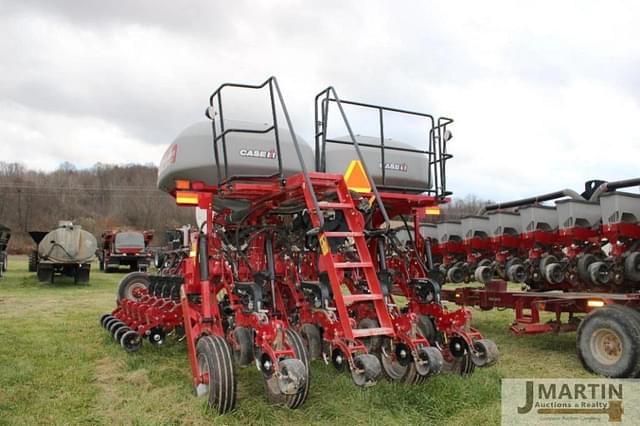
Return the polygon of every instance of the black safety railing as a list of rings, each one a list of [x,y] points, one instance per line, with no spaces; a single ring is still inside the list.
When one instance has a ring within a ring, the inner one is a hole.
[[[442,116],[436,120],[432,115],[418,112],[358,102],[337,99],[331,87],[316,95],[315,102],[315,137],[316,171],[326,171],[326,143],[354,145],[362,163],[366,168],[358,147],[380,148],[381,164],[381,182],[380,189],[395,191],[410,190],[414,192],[424,192],[442,199],[452,193],[446,190],[446,161],[453,156],[447,153],[447,141],[452,137],[448,127],[454,120]],[[327,138],[328,128],[329,108],[331,103],[336,103],[345,120],[343,109],[341,105],[349,105],[377,111],[380,144],[357,142],[355,137],[350,135],[350,141]],[[426,149],[417,149],[385,145],[385,131],[384,118],[385,112],[397,113],[427,119],[428,125]],[[425,187],[413,187],[409,188],[391,185],[387,184],[386,163],[386,151],[396,151],[414,153],[420,155],[426,155],[426,164],[428,180]],[[369,178],[373,188],[375,183]]]
[[[281,91],[276,78],[272,76],[260,85],[252,85],[232,83],[225,83],[218,87],[209,98],[209,106],[204,114],[212,121],[213,147],[218,179],[218,186],[226,185],[237,180],[268,180],[278,177],[281,183],[284,184],[284,176],[283,172],[279,130],[278,125],[276,102],[276,97],[281,111],[284,117],[299,160],[305,183],[310,193],[315,210],[319,212],[320,210],[316,194],[306,166],[292,122]],[[278,168],[277,173],[266,175],[239,175],[229,176],[228,169],[227,142],[226,136],[231,133],[265,134],[273,131]],[[243,128],[225,128],[222,95],[223,88],[234,88],[256,90],[261,90],[268,87],[272,124],[263,130],[259,130]],[[321,228],[324,224],[323,216],[319,215]],[[222,155],[222,168],[219,150],[219,144],[221,145]],[[219,121],[219,133],[215,122]]]
[[[326,169],[325,165],[326,143],[328,142],[352,144],[362,165],[379,208],[385,222],[385,227],[388,232],[391,228],[390,219],[383,203],[376,185],[372,176],[369,172],[360,149],[361,144],[357,141],[343,107],[343,105],[334,88],[330,86],[326,89],[318,94],[315,99],[315,112],[316,170],[324,172]],[[347,129],[351,142],[332,140],[327,139],[327,127],[330,102],[334,102],[338,108],[344,124]],[[321,102],[321,122],[319,119],[318,106]],[[382,167],[384,171],[384,148],[383,146]],[[352,102],[345,101],[345,103],[352,104],[356,104]]]

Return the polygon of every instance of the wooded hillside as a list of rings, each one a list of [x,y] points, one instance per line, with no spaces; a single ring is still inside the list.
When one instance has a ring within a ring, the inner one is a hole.
[[[156,189],[157,168],[152,165],[107,165],[98,163],[92,168],[79,170],[69,163],[62,164],[58,170],[51,172],[32,171],[19,164],[0,162],[0,223],[12,228],[12,234],[9,250],[15,253],[25,253],[34,246],[27,231],[52,229],[59,220],[70,220],[81,225],[98,237],[106,229],[114,228],[153,229],[157,233],[152,245],[159,245],[163,242],[165,229],[196,222],[193,208],[177,207],[171,196]]]

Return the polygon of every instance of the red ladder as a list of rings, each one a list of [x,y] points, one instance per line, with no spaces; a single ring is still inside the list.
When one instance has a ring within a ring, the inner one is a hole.
[[[364,230],[364,219],[355,206],[344,179],[340,176],[335,182],[335,186],[338,197],[338,202],[319,201],[320,212],[316,212],[309,188],[303,185],[305,199],[313,226],[318,229],[320,225],[319,214],[327,210],[335,210],[342,211],[349,231],[333,232],[319,230],[318,236],[322,253],[323,263],[326,267],[333,294],[334,301],[339,317],[345,339],[351,340],[359,338],[381,335],[394,336],[394,331],[392,321],[385,303],[380,283],[366,242]],[[373,302],[379,326],[375,328],[352,329],[347,308],[349,303]],[[362,271],[368,287],[368,293],[343,295],[338,270],[355,270],[356,268]],[[345,238],[353,238],[358,256],[358,261],[340,261],[332,254],[328,238]]]

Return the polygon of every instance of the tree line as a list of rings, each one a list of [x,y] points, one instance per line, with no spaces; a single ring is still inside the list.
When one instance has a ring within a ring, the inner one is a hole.
[[[164,244],[164,230],[196,222],[193,208],[177,207],[172,197],[156,188],[157,168],[153,165],[111,165],[99,163],[88,169],[78,169],[70,163],[63,163],[57,170],[49,172],[29,170],[23,164],[0,162],[0,223],[11,228],[12,234],[9,250],[14,253],[26,253],[34,247],[28,231],[47,231],[53,229],[60,220],[71,220],[99,238],[103,231],[115,228],[123,228],[156,231],[152,245]]]
[[[154,245],[164,245],[164,230],[196,222],[193,208],[177,207],[172,197],[156,188],[157,167],[153,165],[111,165],[99,163],[88,169],[78,169],[72,164],[63,162],[57,170],[49,172],[29,170],[23,164],[0,162],[0,223],[12,229],[12,236],[9,248],[12,253],[26,253],[34,247],[28,231],[47,231],[53,229],[60,220],[71,220],[99,238],[106,229],[123,228],[155,231]],[[472,195],[462,198],[455,198],[443,207],[441,215],[428,217],[432,221],[458,219],[466,215],[473,214],[489,202]]]

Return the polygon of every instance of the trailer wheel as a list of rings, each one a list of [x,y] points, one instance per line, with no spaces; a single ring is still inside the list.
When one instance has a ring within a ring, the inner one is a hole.
[[[150,279],[146,273],[136,272],[131,272],[123,277],[119,284],[117,296],[118,303],[119,302],[124,299],[134,301],[138,301],[135,290],[138,289],[148,289],[150,285]]]
[[[254,351],[254,334],[253,330],[247,327],[237,327],[232,331],[235,341],[235,345],[232,345],[233,355],[234,360],[240,365],[243,366],[249,365],[255,358]]]
[[[28,271],[31,272],[35,272],[37,271],[38,257],[38,253],[37,251],[33,251],[29,254],[28,265]]]
[[[308,354],[311,359],[319,359],[322,354],[322,342],[319,329],[316,325],[306,323],[302,325],[300,332],[302,338],[304,342],[307,349]]]
[[[209,408],[214,409],[220,414],[224,414],[234,409],[236,400],[236,378],[232,358],[231,351],[226,341],[222,338],[218,336],[203,336],[198,341],[196,349],[196,355],[199,369],[201,374],[207,374],[208,378],[208,382],[206,385],[208,393],[208,404]]]
[[[640,316],[638,312],[629,307],[613,305],[594,310],[583,319],[577,330],[577,354],[584,368],[594,373],[607,377],[620,378],[635,377],[640,371],[640,348],[637,344],[640,340]]]
[[[308,396],[310,384],[309,363],[308,354],[303,341],[298,333],[288,328],[286,331],[287,340],[296,355],[296,359],[285,359],[280,362],[280,368],[290,376],[292,381],[291,388],[298,390],[294,393],[284,393],[288,380],[283,380],[273,376],[269,378],[265,377],[265,388],[268,400],[272,403],[286,406],[291,409],[297,408],[303,404]]]
[[[40,262],[37,266],[37,277],[40,282],[45,283],[53,283],[53,277],[54,273],[52,265],[46,265],[46,266],[41,263]]]

